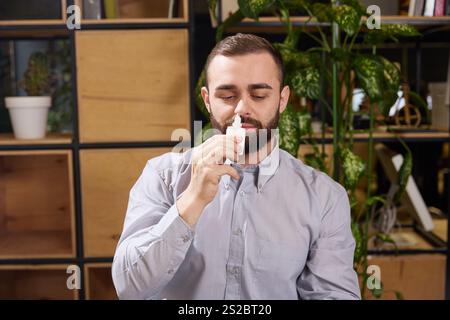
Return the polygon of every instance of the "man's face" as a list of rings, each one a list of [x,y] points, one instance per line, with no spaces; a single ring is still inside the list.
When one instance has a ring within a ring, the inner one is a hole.
[[[248,136],[256,137],[258,141],[258,149],[266,144],[259,141],[259,129],[267,129],[267,137],[266,141],[270,140],[270,129],[275,129],[278,124],[279,113],[284,111],[289,97],[289,87],[285,86],[280,93],[280,75],[278,67],[270,54],[266,53],[251,54],[229,57],[219,55],[213,58],[208,68],[208,88],[202,87],[202,96],[210,114],[212,126],[225,134],[227,126],[231,125],[236,114],[240,115],[243,127],[246,131]],[[248,153],[248,137],[246,143],[246,153]]]

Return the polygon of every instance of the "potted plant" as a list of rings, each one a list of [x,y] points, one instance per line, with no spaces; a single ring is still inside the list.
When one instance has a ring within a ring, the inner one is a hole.
[[[381,203],[386,203],[386,196],[373,193],[373,156],[374,144],[373,133],[375,126],[376,112],[386,115],[396,99],[400,84],[400,72],[394,63],[377,54],[377,46],[388,41],[397,42],[400,37],[416,37],[421,35],[413,26],[402,24],[384,24],[378,29],[370,29],[364,23],[369,17],[364,7],[356,0],[348,0],[320,2],[301,0],[260,0],[256,1],[238,0],[238,10],[219,24],[216,31],[216,41],[221,41],[227,28],[234,26],[245,18],[257,20],[261,14],[271,12],[278,17],[286,28],[286,36],[283,42],[273,43],[283,57],[286,69],[285,82],[291,86],[291,97],[289,105],[280,116],[279,126],[280,138],[280,147],[294,155],[298,155],[299,146],[310,145],[313,151],[303,156],[305,163],[326,172],[325,131],[325,122],[321,123],[321,145],[313,137],[312,120],[311,115],[303,105],[295,106],[303,97],[320,103],[323,114],[327,113],[331,114],[333,134],[332,176],[345,187],[351,201],[352,221],[352,230],[356,243],[354,258],[354,266],[364,284],[368,278],[368,245],[370,238],[375,238],[388,242],[394,242],[388,234],[371,230],[370,221],[372,209]],[[365,94],[369,101],[369,108],[365,112],[369,122],[369,128],[363,131],[369,134],[367,163],[353,151],[354,133],[358,131],[353,126],[355,116],[352,109],[352,100],[355,82],[360,86],[359,90]],[[407,153],[399,175],[399,187],[394,197],[399,200],[412,169],[412,156],[406,144],[402,143]],[[208,117],[207,111],[200,96],[200,88],[205,84],[205,74],[204,69],[197,82],[196,93],[198,108]],[[291,12],[301,12],[309,18],[303,26],[294,27],[290,18]],[[306,51],[299,50],[299,36],[305,36],[314,40],[315,44]],[[372,52],[367,54],[353,45],[358,37]],[[364,176],[367,180],[362,197],[356,188]],[[211,12],[216,13],[217,1],[208,0]],[[373,297],[380,297],[383,289],[370,289]],[[365,284],[360,292],[363,298],[367,297]],[[331,28],[326,32],[322,26]],[[203,129],[208,129],[212,125],[208,124]],[[415,93],[413,97],[420,99]]]
[[[19,82],[19,86],[25,90],[28,96],[23,96],[5,97],[5,104],[9,111],[14,134],[16,139],[39,139],[45,137],[47,123],[48,111],[51,106],[52,99],[50,93],[50,88],[51,74],[48,61],[46,54],[39,52],[35,52],[30,56],[26,72],[24,74],[24,78]]]

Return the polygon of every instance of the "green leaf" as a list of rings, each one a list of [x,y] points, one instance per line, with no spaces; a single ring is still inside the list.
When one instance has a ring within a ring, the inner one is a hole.
[[[385,202],[386,204],[386,199],[380,196],[372,196],[366,200],[366,206],[370,207],[379,202],[384,204]]]
[[[233,26],[237,24],[245,18],[241,10],[239,9],[230,16],[217,27],[215,38],[216,38],[216,43],[217,43],[222,40],[223,36],[224,33],[226,29]]]
[[[274,0],[238,0],[239,7],[243,14],[245,16],[252,19],[258,20],[259,15],[264,11],[270,7],[274,2]]]
[[[300,97],[304,97],[312,99],[317,99],[320,95],[320,74],[318,69],[313,67],[307,67],[309,68],[304,68],[291,73],[287,80],[290,84],[295,94]]]
[[[342,165],[344,173],[345,178],[344,179],[344,183],[347,190],[353,190],[356,186],[358,182],[365,170],[365,164],[361,158],[353,153],[350,149],[346,148],[342,148],[341,151]]]
[[[408,150],[404,158],[404,160],[399,171],[398,180],[399,189],[396,194],[396,200],[400,200],[400,198],[402,195],[406,187],[407,183],[412,171],[413,161],[411,152]]]
[[[377,101],[382,97],[383,93],[383,81],[384,79],[383,64],[378,56],[370,55],[357,55],[354,61],[354,66],[356,75],[359,83],[366,93],[372,100]]]
[[[314,66],[318,65],[320,58],[319,54],[309,52],[299,51],[293,46],[292,46],[290,42],[285,43],[274,43],[273,45],[280,53],[282,57],[286,70],[292,70]],[[289,41],[290,39],[286,40]]]
[[[282,4],[287,8],[291,10],[296,10],[302,12],[303,12],[306,10],[311,10],[311,5],[309,1],[307,0],[277,0],[284,3]]]
[[[301,109],[298,113],[297,111],[298,116],[299,130],[299,136],[300,138],[308,135],[312,132],[311,121],[311,114],[305,109]]]
[[[285,110],[281,113],[279,123],[280,147],[288,152],[295,157],[297,157],[298,149],[300,141],[299,136],[299,131],[298,120],[296,112],[293,110],[291,105],[288,105]]]
[[[416,28],[410,25],[404,24],[382,24],[380,29],[368,29],[364,37],[364,42],[374,45],[378,44],[385,41],[390,38],[395,41],[398,41],[397,37],[412,37],[421,36],[421,35]]]
[[[390,243],[394,245],[395,247],[396,245],[396,244],[394,240],[387,234],[383,233],[382,234],[381,232],[376,234],[376,238],[377,238],[383,242],[388,243]]]
[[[345,63],[347,63],[351,61],[351,55],[349,51],[345,49],[338,47],[332,49],[330,54],[331,54],[332,59],[333,59],[338,62]]]
[[[216,0],[207,0],[208,4],[209,11],[210,15],[214,21],[216,24],[217,22],[216,10],[218,1]]]
[[[209,118],[209,113],[206,107],[202,97],[201,94],[201,88],[206,85],[205,70],[206,69],[203,69],[197,81],[195,92],[196,103],[197,107],[202,113],[205,117]]]
[[[351,7],[357,11],[360,16],[362,16],[366,14],[366,7],[363,7],[358,0],[340,0],[340,5],[346,5]]]
[[[357,222],[353,221],[352,220],[351,228],[353,236],[355,240],[354,262],[354,264],[359,264],[363,255],[363,239],[359,224]]]
[[[400,71],[395,64],[388,60],[382,57],[380,57],[381,60],[383,64],[383,71],[384,77],[385,89],[396,92],[399,90],[400,82]]]
[[[398,36],[405,37],[412,37],[421,36],[421,34],[414,26],[406,24],[385,24],[387,25],[382,25],[382,31],[384,31],[387,35],[393,37],[391,36],[398,37]]]
[[[320,22],[331,22],[333,19],[333,11],[331,6],[323,3],[314,3],[311,8],[311,11],[314,17]]]
[[[354,35],[358,30],[360,25],[361,17],[360,13],[352,7],[348,5],[339,5],[334,8],[334,19],[339,26],[350,36]]]

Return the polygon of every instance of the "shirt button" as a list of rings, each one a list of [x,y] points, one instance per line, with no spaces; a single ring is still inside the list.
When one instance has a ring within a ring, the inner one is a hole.
[[[239,236],[242,234],[242,230],[239,228],[234,231],[234,235]]]
[[[240,196],[244,196],[245,194],[246,193],[242,190],[239,192]]]
[[[234,267],[232,272],[233,272],[234,275],[238,275],[240,272],[239,267]]]
[[[229,184],[225,184],[225,189],[228,190],[229,190]]]
[[[190,239],[191,238],[187,235],[184,235],[182,238],[183,242],[185,243],[189,241]]]
[[[174,271],[174,269],[169,269],[168,272],[168,274],[172,274]]]

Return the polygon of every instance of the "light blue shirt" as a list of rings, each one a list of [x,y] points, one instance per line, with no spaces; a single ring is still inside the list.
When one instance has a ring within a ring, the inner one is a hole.
[[[112,268],[112,275],[119,298],[124,299],[360,299],[360,292],[356,273],[353,268],[353,258],[355,243],[351,232],[349,200],[345,189],[328,176],[306,165],[277,147],[259,165],[244,169],[232,163],[242,177],[238,182],[226,175],[221,178],[217,195],[211,203],[207,205],[195,226],[191,228],[180,216],[175,203],[189,184],[191,172],[191,150],[182,154],[171,153],[149,160],[141,175],[131,190],[123,231],[117,247]]]

